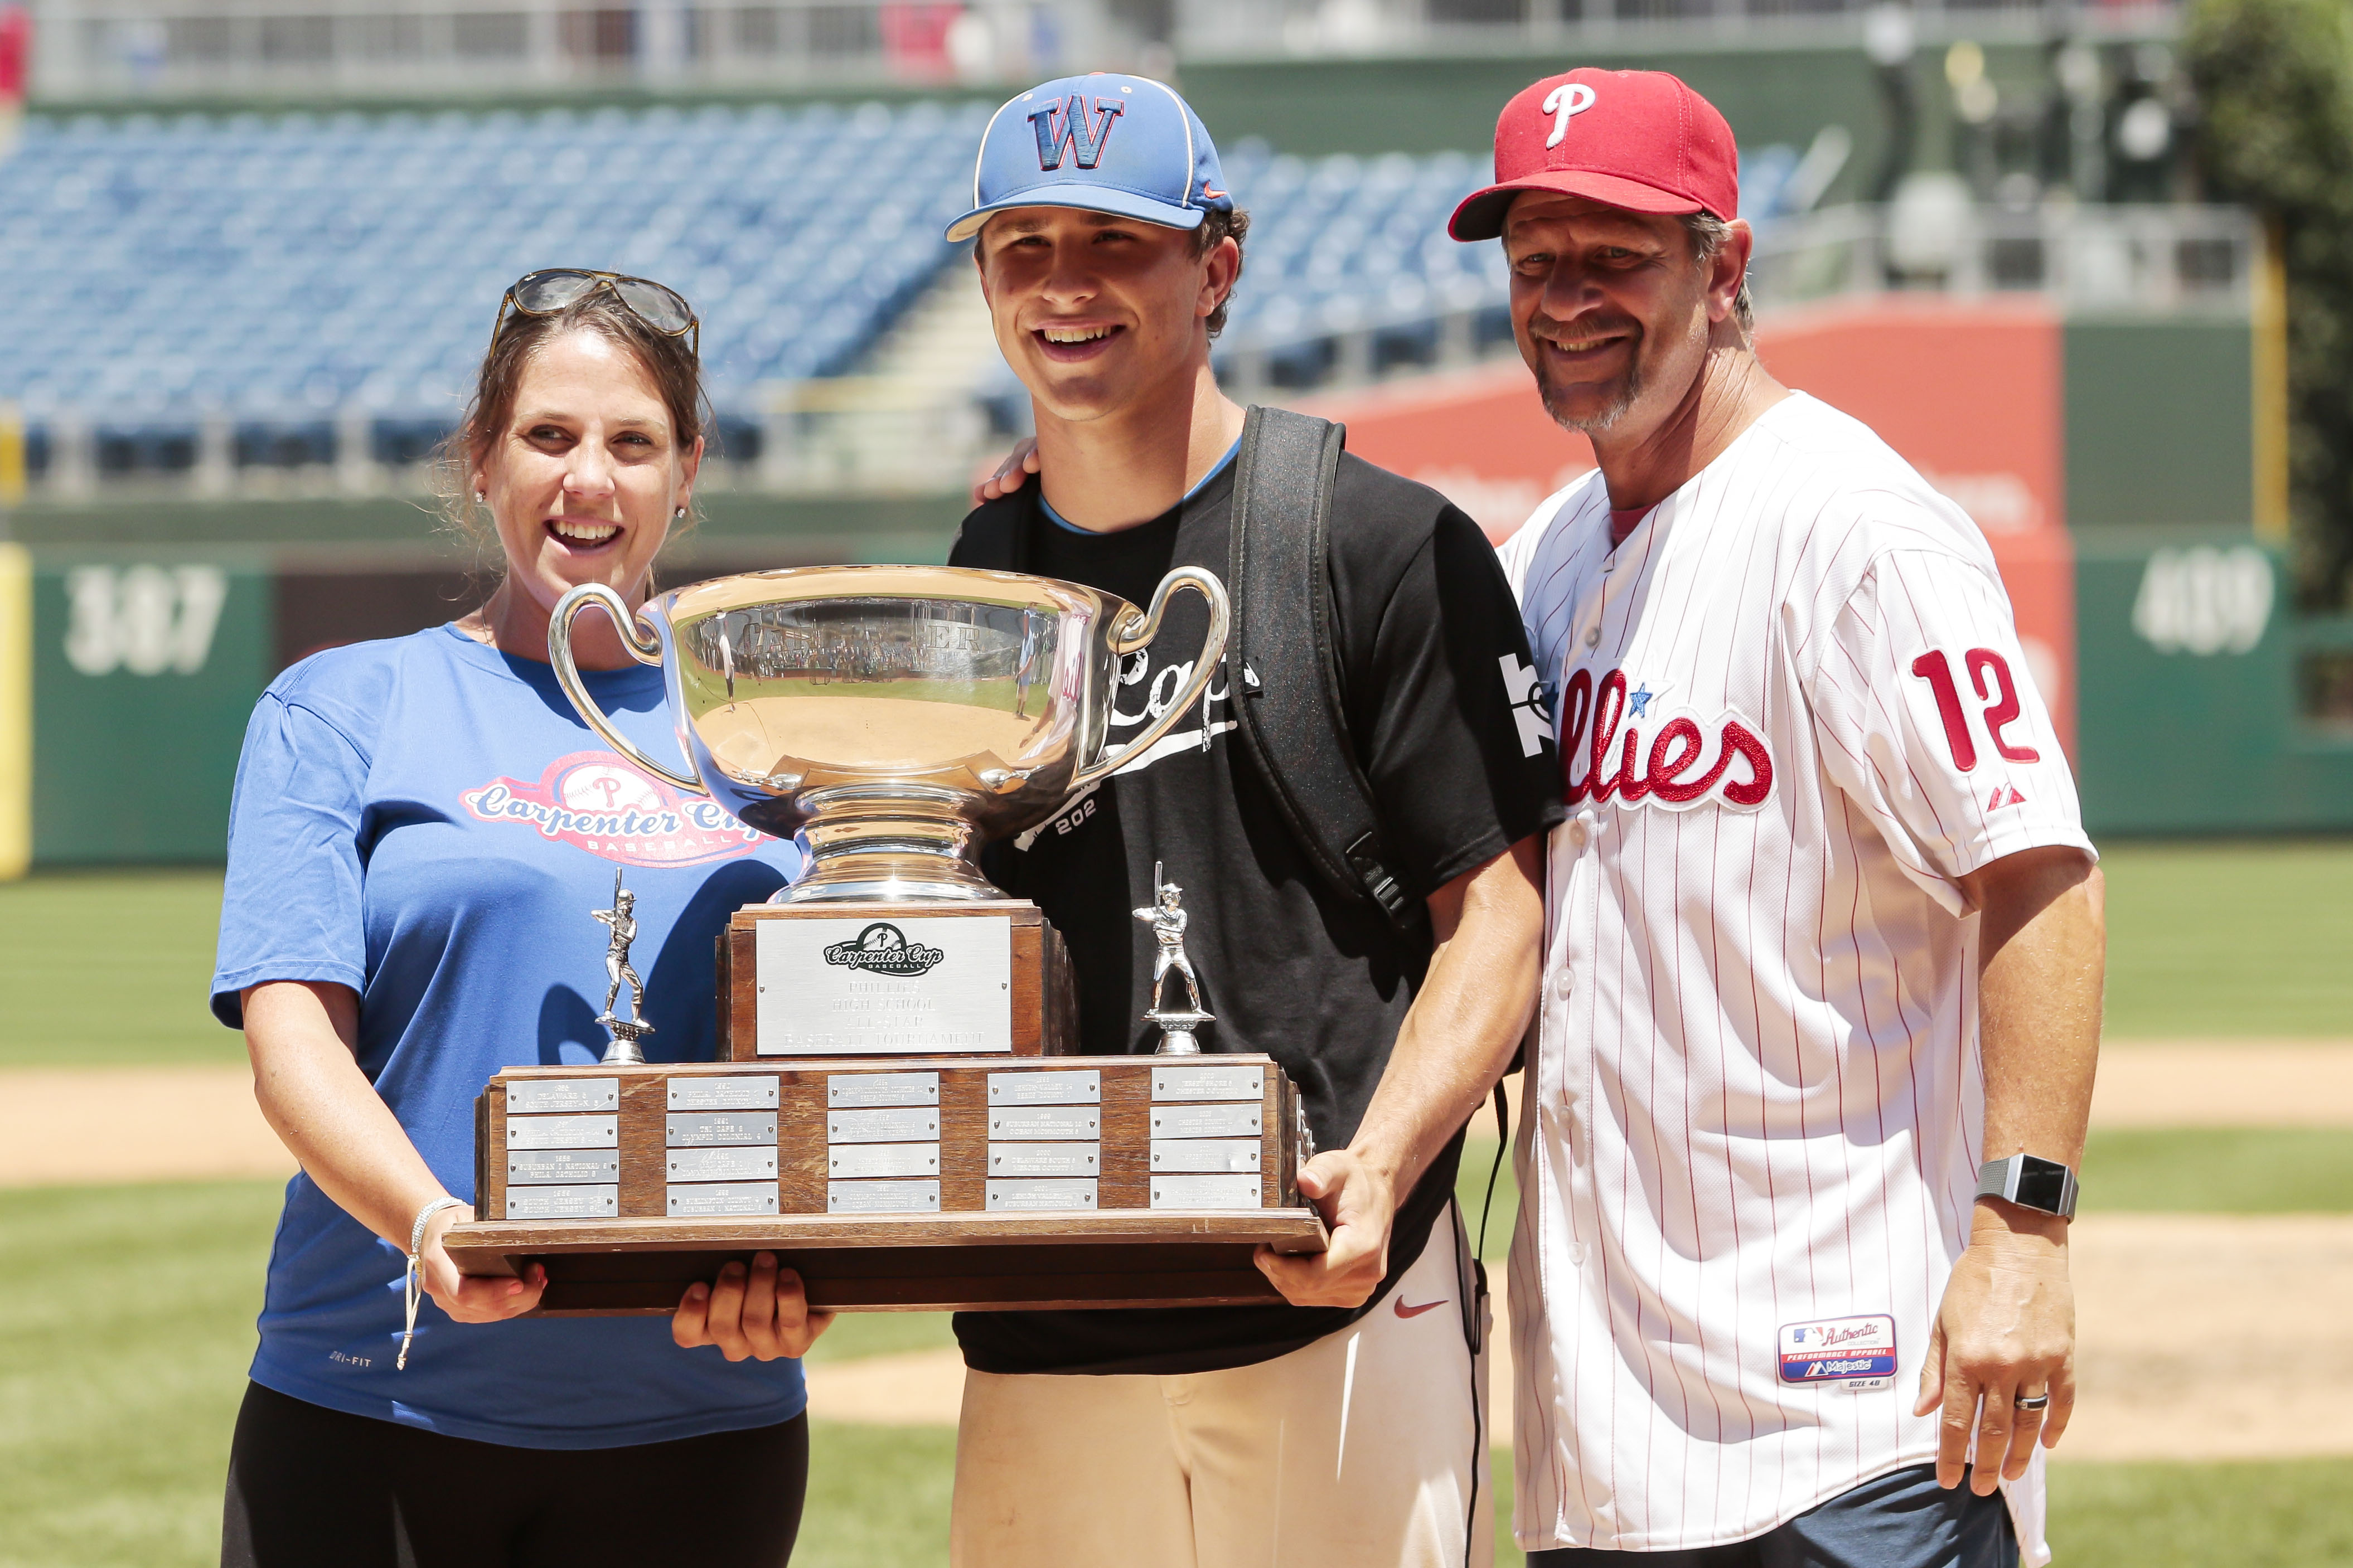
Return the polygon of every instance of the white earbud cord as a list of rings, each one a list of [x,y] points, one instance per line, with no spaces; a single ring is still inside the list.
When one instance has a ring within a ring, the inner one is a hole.
[[[405,1327],[396,1363],[396,1371],[404,1371],[416,1328],[417,1319],[424,1294],[421,1283],[421,1249],[429,1220],[436,1214],[445,1209],[465,1206],[462,1200],[444,1195],[422,1206],[414,1222],[405,1272]]]

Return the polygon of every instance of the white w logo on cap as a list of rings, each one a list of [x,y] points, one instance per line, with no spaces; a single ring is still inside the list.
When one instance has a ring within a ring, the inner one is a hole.
[[[1593,106],[1596,100],[1595,89],[1583,82],[1557,86],[1543,100],[1542,111],[1555,115],[1555,125],[1545,145],[1548,150],[1558,145],[1564,140],[1571,117]]]

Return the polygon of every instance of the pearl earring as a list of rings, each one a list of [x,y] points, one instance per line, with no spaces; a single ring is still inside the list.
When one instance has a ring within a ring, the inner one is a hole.
[[[682,505],[674,510],[674,520],[681,521],[684,520],[688,513],[688,509]]]
[[[473,494],[473,501],[479,506],[487,504],[487,500],[485,492],[480,490],[475,490]]]

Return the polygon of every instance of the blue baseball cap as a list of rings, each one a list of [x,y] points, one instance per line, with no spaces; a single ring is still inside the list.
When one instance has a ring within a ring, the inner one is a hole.
[[[947,226],[947,240],[969,238],[996,212],[1015,207],[1060,206],[1101,212],[1182,229],[1197,229],[1209,210],[1232,211],[1214,144],[1200,119],[1170,87],[1150,79],[1117,73],[1096,73],[1050,80],[1010,100],[994,114],[984,132],[975,171],[972,209]]]

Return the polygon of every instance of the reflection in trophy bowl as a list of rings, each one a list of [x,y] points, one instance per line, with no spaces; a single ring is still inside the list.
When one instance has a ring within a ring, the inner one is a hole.
[[[974,863],[980,843],[1034,826],[1077,789],[1115,769],[1119,755],[1149,748],[1205,690],[1223,654],[1227,618],[1224,588],[1209,572],[1182,567],[1163,580],[1148,613],[1093,588],[1011,573],[907,566],[841,566],[759,572],[694,584],[648,600],[632,624],[617,594],[599,584],[574,588],[557,606],[550,629],[550,660],[584,720],[638,768],[712,799],[748,826],[781,837],[806,832],[814,863],[789,900],[1001,898]],[[574,616],[593,602],[613,616],[640,662],[660,665],[691,777],[654,763],[614,730],[580,681],[570,650]],[[1154,640],[1171,594],[1188,586],[1209,601],[1209,630],[1175,702],[1120,752],[1103,754],[1117,661]]]

